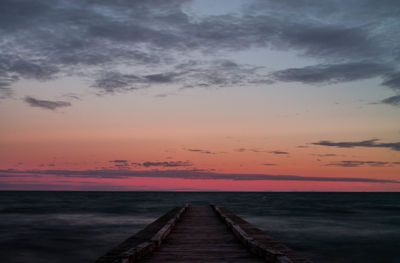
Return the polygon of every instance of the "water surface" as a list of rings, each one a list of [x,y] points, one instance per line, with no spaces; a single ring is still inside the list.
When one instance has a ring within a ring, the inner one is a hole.
[[[19,192],[0,192],[0,262],[14,263],[31,262],[38,263],[91,262],[172,208],[185,203],[198,204],[213,203],[223,205],[269,234],[315,262],[361,262],[365,263],[380,262],[399,263],[400,259],[398,251],[400,247],[400,193],[260,193],[214,192],[210,193],[180,192]]]

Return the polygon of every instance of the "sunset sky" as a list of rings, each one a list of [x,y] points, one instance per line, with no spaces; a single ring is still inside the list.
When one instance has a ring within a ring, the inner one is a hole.
[[[209,191],[400,191],[400,5],[395,1],[343,0],[339,1],[185,0],[1,0],[0,8],[0,190],[147,190]]]

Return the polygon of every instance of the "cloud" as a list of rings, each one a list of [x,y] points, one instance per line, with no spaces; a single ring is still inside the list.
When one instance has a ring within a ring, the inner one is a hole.
[[[208,150],[198,149],[189,148],[187,149],[183,149],[190,152],[195,152],[205,154],[217,154],[214,152],[212,152]]]
[[[317,142],[311,143],[315,145],[334,147],[345,148],[363,147],[376,148],[386,148],[391,149],[395,151],[400,151],[400,142],[395,142],[381,143],[379,139],[372,139],[370,140],[359,141],[353,142],[333,142],[325,140]]]
[[[0,67],[0,99],[8,98],[11,97],[12,93],[12,91],[11,87],[12,83],[18,80],[18,76],[14,75],[12,75]],[[0,62],[1,64],[1,60]]]
[[[276,166],[276,164],[274,163],[263,163],[264,166]]]
[[[119,168],[121,169],[125,169],[129,168],[129,165],[128,160],[118,159],[114,160],[110,160],[109,162],[114,163],[114,166]]]
[[[223,180],[246,181],[259,181],[266,180],[289,181],[307,181],[330,182],[354,182],[377,183],[400,183],[400,181],[393,180],[379,179],[348,177],[315,177],[307,176],[285,175],[257,174],[223,174],[193,170],[156,170],[146,171],[124,170],[24,170],[0,170],[0,177],[11,177],[15,175],[32,175],[36,176],[45,175],[50,175],[62,177],[87,178],[111,178],[122,179],[134,177],[161,178],[174,178],[196,180]]]
[[[381,103],[386,104],[388,104],[394,106],[400,106],[400,95],[396,95],[396,96],[389,97],[382,100]]]
[[[134,166],[142,166],[146,168],[153,167],[184,167],[193,166],[193,164],[189,161],[165,161],[161,162],[157,161],[147,161],[140,163],[141,162],[136,162],[130,163]]]
[[[353,62],[355,63],[335,64],[322,64],[300,68],[291,68],[274,72],[271,75],[273,79],[286,82],[299,82],[307,84],[328,83],[334,83],[359,80],[371,78],[379,76],[391,70],[391,68],[386,65],[366,62]]]
[[[195,15],[190,10],[191,2],[182,0],[162,1],[110,1],[72,0],[67,2],[60,0],[49,1],[38,0],[33,3],[27,0],[2,0],[0,6],[0,32],[3,40],[0,45],[0,93],[2,98],[10,97],[14,83],[21,79],[47,80],[69,75],[87,76],[93,83],[92,87],[106,94],[130,91],[162,84],[177,83],[183,88],[200,87],[223,87],[271,83],[271,76],[277,81],[297,81],[305,83],[327,83],[356,80],[380,76],[385,78],[383,84],[398,91],[398,73],[393,73],[393,69],[398,63],[400,56],[397,45],[399,41],[396,3],[392,1],[376,4],[371,1],[360,2],[336,1],[325,2],[284,1],[277,3],[262,1],[244,2],[243,8],[232,14],[214,15]],[[228,57],[238,51],[245,51],[253,48],[283,50],[314,58],[318,61],[316,65],[297,69],[283,69],[268,76],[262,67],[241,64],[232,60],[216,62],[213,58],[221,54]],[[192,63],[193,58],[198,58],[198,63]]]
[[[119,163],[126,163],[129,161],[127,160],[118,159],[116,160],[111,160],[108,162]]]
[[[239,152],[244,152],[248,150],[245,148],[237,148],[239,149],[235,149],[234,151]]]
[[[153,74],[144,76],[149,82],[162,83],[168,83],[173,82],[174,76],[176,74],[170,73],[164,73],[160,74]]]
[[[1,170],[0,171],[0,178],[7,177],[5,178],[12,177],[31,177],[38,178],[41,176],[37,174],[33,174],[29,172],[26,173],[26,172],[14,169],[3,169]],[[2,181],[1,184],[3,183]]]
[[[268,153],[268,151],[267,150],[257,149],[250,149],[248,150],[256,153]]]
[[[384,167],[390,165],[388,164],[392,164],[390,162],[376,161],[361,161],[347,160],[343,160],[345,161],[333,162],[332,162],[326,165],[328,166],[332,166],[349,167],[358,167],[367,165],[373,167]]]
[[[33,98],[33,97],[28,96],[23,100],[31,106],[33,107],[37,107],[50,110],[55,110],[58,108],[67,107],[71,106],[71,103],[70,102],[62,101],[57,101],[41,100]]]
[[[148,161],[142,163],[142,166],[147,167],[185,167],[194,165],[191,162],[187,161],[175,161],[153,162]]]
[[[385,80],[382,84],[389,87],[394,90],[399,91],[400,91],[400,72],[398,72],[396,73],[390,74],[386,76],[385,75]]]
[[[1,79],[0,81],[0,99],[3,99],[11,97],[12,93],[12,89],[10,87],[6,87],[9,85],[7,83],[1,82]]]
[[[278,155],[282,155],[289,154],[288,152],[282,151],[271,151],[259,149],[251,148],[253,149],[241,148],[237,148],[239,149],[234,149],[234,151],[239,152],[244,152],[249,151],[257,153],[270,153]]]
[[[272,151],[269,153],[272,153],[278,155],[286,155],[290,153],[283,151]]]
[[[155,161],[146,161],[144,162],[132,162],[131,165],[134,166],[139,167],[141,166],[146,168],[153,167],[182,167],[193,166],[193,164],[189,161],[161,161],[163,162]],[[129,165],[128,160],[118,159],[116,160],[110,160],[109,162],[115,163],[115,166],[120,167],[128,167]]]

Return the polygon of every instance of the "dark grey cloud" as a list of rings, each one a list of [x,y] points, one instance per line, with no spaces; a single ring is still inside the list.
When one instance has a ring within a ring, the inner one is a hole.
[[[386,76],[385,75],[385,80],[382,84],[389,87],[394,90],[399,91],[400,91],[400,72],[398,72],[396,73],[390,74]]]
[[[7,177],[31,177],[38,178],[41,176],[39,175],[30,173],[26,173],[22,171],[14,169],[4,169],[0,170],[0,178]]]
[[[327,164],[327,166],[331,166],[350,167],[357,167],[364,166],[379,167],[383,167],[387,166],[391,164],[390,162],[380,161],[365,161],[347,160],[343,160],[345,161],[332,162]]]
[[[139,83],[143,85],[143,80],[139,77],[134,75],[126,74],[122,74],[118,72],[107,72],[102,74],[100,78],[96,79],[96,80],[93,86],[100,89],[106,93],[112,93],[120,91],[136,90],[147,86],[138,86]]]
[[[117,178],[121,179],[135,177],[162,178],[198,179],[219,180],[250,181],[268,180],[287,181],[308,181],[331,182],[355,182],[378,183],[400,183],[400,181],[381,179],[360,178],[346,177],[313,177],[307,176],[285,175],[255,174],[221,174],[217,173],[192,170],[158,170],[146,171],[124,170],[45,170],[0,170],[0,177],[11,177],[15,175],[32,175],[36,176],[45,175],[50,175],[62,177],[93,178]]]
[[[175,74],[168,73],[164,73],[162,74],[153,74],[144,76],[148,81],[158,83],[168,83],[172,82]]]
[[[274,163],[263,163],[264,166],[276,166],[276,164]]]
[[[273,151],[269,152],[277,155],[286,155],[290,153],[284,151],[280,151],[276,150],[278,151]]]
[[[92,86],[100,89],[106,93],[110,93],[135,90],[149,87],[155,84],[168,84],[175,83],[183,89],[199,87],[207,88],[208,87],[224,87],[236,85],[241,85],[259,83],[271,83],[271,81],[264,76],[256,74],[258,68],[244,65],[238,65],[230,60],[214,60],[207,61],[188,61],[174,66],[172,72],[167,72],[152,74],[144,74],[140,75],[130,74],[123,74],[115,71],[107,72],[101,72]]]
[[[282,155],[289,154],[288,152],[276,150],[277,151],[270,151],[261,149],[253,148],[247,149],[249,148],[236,148],[238,149],[234,149],[234,151],[239,152],[244,152],[248,151],[258,153],[270,153],[278,155]]]
[[[351,142],[334,142],[326,140],[321,141],[312,143],[312,144],[316,145],[333,147],[346,148],[362,147],[377,148],[386,148],[391,149],[395,151],[400,151],[400,142],[378,142],[381,140],[377,139],[372,139],[370,140],[359,141]]]
[[[333,83],[351,81],[376,77],[381,75],[391,70],[391,68],[386,65],[366,62],[352,62],[354,63],[336,64],[323,64],[301,68],[291,68],[279,71],[273,72],[271,76],[276,80],[288,82],[299,82],[308,84],[323,83]]]
[[[0,4],[0,32],[2,39],[0,47],[0,75],[0,97],[10,97],[14,81],[26,78],[45,80],[68,75],[83,75],[93,82],[93,87],[104,93],[125,92],[162,84],[177,83],[183,88],[200,87],[226,87],[236,85],[263,84],[271,83],[270,76],[279,81],[298,81],[306,83],[326,83],[356,80],[380,76],[385,78],[383,84],[398,91],[399,77],[393,71],[398,64],[400,53],[396,44],[400,41],[397,31],[399,25],[396,1],[377,2],[365,0],[350,2],[344,0],[327,2],[281,1],[275,3],[264,1],[246,2],[243,10],[236,13],[217,16],[195,16],[184,9],[190,2],[182,0],[164,1],[129,1],[55,0],[19,1],[3,0]],[[278,70],[268,77],[262,69],[249,65],[241,65],[233,61],[216,63],[211,60],[221,54],[229,58],[229,52],[246,50],[252,47],[281,50],[291,50],[300,55],[316,58],[319,64],[301,69]],[[190,59],[199,58],[200,53],[204,65],[189,65]]]
[[[193,164],[189,161],[146,161],[144,162],[132,162],[131,165],[137,167],[143,167],[147,168],[152,167],[184,167],[193,166]],[[116,166],[129,166],[129,164],[127,160],[113,160],[109,162],[117,163],[116,164]]]
[[[383,99],[380,103],[387,104],[394,106],[400,106],[400,95],[395,95],[397,96],[393,96]]]
[[[343,0],[335,1],[301,0],[266,1],[260,0],[252,1],[247,11],[253,15],[270,14],[275,14],[280,17],[282,21],[292,22],[295,26],[290,25],[288,29],[281,31],[283,34],[282,38],[287,39],[288,45],[302,46],[305,52],[310,54],[331,57],[349,58],[384,57],[390,56],[388,51],[392,50],[395,56],[399,54],[391,40],[399,38],[396,32],[397,20],[393,25],[393,21],[398,15],[398,10],[394,6],[394,2],[390,0],[377,2],[373,0],[347,1]]]
[[[111,160],[108,162],[117,163],[127,163],[128,161],[129,160],[117,159],[115,160]]]
[[[182,167],[193,166],[193,164],[191,162],[187,161],[171,161],[157,162],[153,162],[147,161],[142,163],[142,166],[147,167]]]
[[[195,152],[205,154],[216,154],[216,153],[211,151],[202,149],[197,149],[190,148],[186,149],[183,149],[190,152]]]
[[[128,160],[116,159],[117,160],[112,160],[108,161],[115,164],[113,165],[118,168],[123,168],[125,169],[129,167],[131,165],[128,162]]]
[[[71,106],[71,103],[70,102],[62,101],[57,101],[41,100],[28,96],[26,97],[25,97],[24,101],[33,107],[37,107],[50,110],[55,110],[58,108],[67,107]]]

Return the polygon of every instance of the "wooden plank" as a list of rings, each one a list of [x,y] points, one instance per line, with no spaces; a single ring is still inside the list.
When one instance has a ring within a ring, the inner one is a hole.
[[[155,248],[161,244],[183,213],[187,209],[188,205],[181,207],[177,207],[171,210],[167,213],[156,220],[145,228],[123,242],[98,259],[95,263],[130,263],[138,260],[148,254],[152,252]]]
[[[242,243],[245,246],[253,253],[265,259],[266,262],[283,263],[310,263],[312,262],[300,256],[283,244],[275,240],[259,229],[253,226],[244,220],[223,207],[217,206],[212,206],[215,211],[226,225],[231,229],[234,234]]]
[[[119,246],[100,258],[96,263],[125,263],[142,262],[146,263],[159,262],[230,262],[234,263],[251,262],[292,263],[309,263],[311,262],[299,256],[283,244],[275,240],[225,208],[218,206],[187,206],[177,207],[158,219],[143,230],[125,241]]]
[[[164,240],[163,245],[155,250],[152,254],[145,257],[141,262],[205,262],[264,262],[260,258],[249,252],[246,248],[242,246],[237,238],[235,238],[223,222],[218,218],[216,214],[210,206],[189,206],[181,220],[172,230],[169,236]]]

